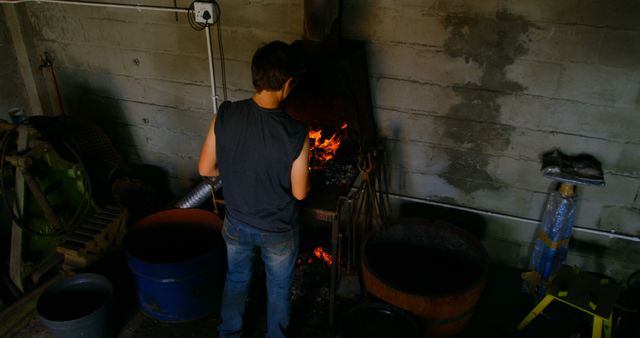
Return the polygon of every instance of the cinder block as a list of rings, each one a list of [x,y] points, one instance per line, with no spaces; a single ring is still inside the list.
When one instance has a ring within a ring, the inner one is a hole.
[[[86,28],[87,19],[70,20],[70,19],[55,12],[37,12],[37,15],[31,15],[29,19],[33,27],[33,38],[38,40],[57,41],[80,42],[90,41],[90,36],[88,37],[87,29],[94,30],[98,29],[94,27]]]
[[[444,174],[455,175],[455,173],[446,173],[450,160],[449,153],[457,151],[457,149],[422,143],[393,140],[387,140],[387,151],[391,167],[403,170],[428,174]],[[546,191],[550,181],[542,176],[540,172],[540,163],[536,161],[527,161],[501,156],[484,155],[487,165],[483,169],[501,185],[522,189],[542,192]]]
[[[106,73],[86,73],[80,70],[70,72],[61,71],[61,79],[64,78],[66,83],[61,89],[62,96],[71,101],[86,102],[83,97],[89,95],[96,95],[121,100],[151,103],[152,105],[171,107],[197,111],[212,111],[212,104],[210,87],[206,86],[184,83],[150,79],[141,79]],[[80,73],[79,78],[74,75]]]
[[[596,187],[586,187],[578,186],[576,189],[576,213],[574,221],[574,225],[589,228],[596,228],[604,206],[609,203],[593,199],[589,199],[583,198],[583,192],[593,189],[600,189]]]
[[[151,151],[157,153],[164,153],[177,156],[188,157],[197,157],[202,145],[202,137],[198,137],[194,135],[186,135],[167,129],[139,125],[135,126],[115,125],[114,129],[119,138],[131,140],[134,147],[140,151]]]
[[[445,199],[451,201],[458,201],[463,202],[464,194],[457,189],[451,186],[443,179],[436,175],[422,173],[403,170],[392,170],[390,174],[390,191],[401,195],[419,198],[423,198],[435,200],[440,200]]]
[[[184,54],[191,53],[193,54],[206,55],[206,42],[203,32],[197,32],[187,25],[178,25],[123,23],[99,20],[91,20],[87,25],[87,42],[97,42],[101,44],[126,48],[173,52]]]
[[[58,68],[57,72],[60,88],[61,95],[65,101],[65,107],[68,103],[72,103],[76,106],[82,106],[86,101],[91,102],[91,96],[96,96],[109,98],[124,99],[135,101],[142,101],[144,92],[143,81],[139,79],[98,72],[91,72],[83,69],[73,68]],[[87,107],[81,107],[78,109],[87,110]]]
[[[432,50],[413,46],[408,46],[374,43],[369,45],[369,68],[371,74],[377,74],[393,78],[399,78],[421,82],[426,82],[446,86],[455,84],[478,83],[482,75],[482,69],[474,62],[466,63],[463,58],[450,58],[445,52]]]
[[[498,103],[501,107],[500,122],[510,125],[545,132],[561,132],[609,140],[619,142],[625,142],[640,143],[640,136],[637,132],[636,122],[638,111],[632,108],[615,108],[584,103],[571,100],[560,99],[530,95],[509,95],[498,98]]]
[[[598,59],[598,53],[605,30],[593,27],[585,26],[539,23],[536,23],[536,26],[527,33],[527,41],[528,51],[524,58],[541,61],[568,62],[585,63],[596,63]]]
[[[580,5],[577,9],[579,24],[606,27],[630,29],[640,29],[640,22],[637,17],[640,17],[640,3],[633,0],[619,0],[615,1],[601,0],[588,0],[586,1],[580,1]]]
[[[55,58],[58,67],[70,67],[84,69],[88,71],[101,71],[119,75],[146,78],[162,79],[195,83],[209,84],[209,66],[206,54],[202,55],[190,55],[123,49],[117,47],[103,46],[94,46],[83,44],[47,44],[52,48],[47,48]]]
[[[251,65],[250,61],[240,61],[225,59],[227,83],[228,89],[249,91],[252,92],[254,91],[251,74]],[[217,95],[222,98],[222,93],[221,89],[222,85],[222,77],[219,58],[216,58],[215,68],[216,74]]]
[[[142,163],[159,167],[167,171],[169,177],[176,181],[185,184],[180,190],[173,190],[174,192],[185,191],[185,189],[191,186],[186,184],[188,180],[194,180],[199,179],[197,165],[198,157],[181,156],[164,152],[158,152],[146,149],[131,147],[127,149],[131,152],[123,155],[130,159],[134,163]]]
[[[605,170],[623,172],[633,175],[637,174],[640,163],[639,157],[640,150],[636,145],[561,132],[532,130],[527,128],[516,128],[499,124],[491,124],[466,120],[454,120],[444,117],[388,110],[378,108],[377,113],[377,121],[381,134],[398,140],[420,142],[454,149],[479,151],[496,156],[510,157],[533,162],[539,161],[542,154],[557,148],[568,154],[589,153],[601,161]],[[456,135],[461,136],[454,139],[450,135]],[[503,138],[508,134],[508,139]]]
[[[405,113],[391,110],[377,109],[377,121],[381,134],[391,138],[407,141],[412,141],[433,144],[446,144],[447,140],[443,137],[444,130],[439,129],[434,122],[435,117],[424,114]]]
[[[524,1],[512,0],[501,0],[498,6],[500,10],[504,10],[515,15],[519,15],[531,21],[538,22],[569,23],[569,24],[578,22],[578,8],[580,1],[576,0],[556,1],[552,0]]]
[[[542,132],[520,129],[516,129],[511,135],[509,148],[505,150],[505,154],[533,160],[537,159],[543,154],[555,148],[557,148],[567,154],[589,153],[601,161],[605,170],[620,171],[633,165],[637,165],[638,161],[632,156],[625,156],[621,158],[621,154],[625,153],[629,155],[638,153],[637,146],[630,146],[622,143],[585,137],[570,134],[550,132]],[[625,164],[624,161],[629,161],[629,164]]]
[[[34,10],[30,15],[42,39],[72,41],[83,41],[87,43],[141,49],[141,48],[166,51],[174,51],[182,53],[206,53],[205,34],[192,29],[189,25],[185,14],[179,14],[177,23],[174,13],[168,13],[141,11],[126,9],[110,9],[100,8],[98,12],[92,7],[87,8],[83,6],[64,6],[77,8],[71,10],[67,9],[49,12],[45,11]],[[275,39],[292,40],[301,36],[302,26],[298,27],[293,31],[270,29],[265,31],[264,27],[272,27],[280,21],[272,16],[262,13],[253,15],[252,21],[264,17],[264,20],[275,20],[268,25],[239,25],[234,22],[238,14],[247,12],[244,6],[254,11],[258,11],[265,6],[252,6],[240,5],[238,11],[226,10],[223,20],[224,30],[242,27],[260,35],[273,35],[275,31],[282,31],[278,36],[273,36],[265,41],[270,41]],[[276,13],[280,9],[286,10],[289,5],[285,4],[266,6]],[[235,2],[227,6],[231,9],[238,6]],[[214,42],[217,37],[215,28],[212,32]],[[223,39],[228,39],[223,32]]]
[[[632,71],[640,69],[640,31],[616,31],[608,30],[604,33],[604,37],[599,52],[599,64],[606,66],[620,68],[624,68]]]
[[[466,204],[480,209],[498,212],[504,214],[529,218],[538,218],[543,207],[546,201],[547,193],[536,192],[517,188],[509,186],[504,186],[498,190],[492,190],[488,189],[478,190],[470,194],[470,201]]]
[[[118,100],[114,102],[122,112],[122,114],[115,114],[111,119],[112,121],[132,125],[149,126],[155,128],[167,128],[186,135],[192,135],[196,137],[204,137],[208,128],[209,122],[213,117],[212,111],[194,111],[160,106],[138,102]]]
[[[492,123],[488,123],[413,113],[406,113],[388,110],[383,114],[378,115],[380,130],[383,135],[397,135],[396,139],[420,142],[461,150],[473,150],[496,155],[509,154],[510,135],[512,131],[511,127]]]
[[[468,193],[458,188],[462,183],[456,181],[463,181],[471,187],[475,185],[487,187],[487,183],[475,181],[474,177],[455,177],[455,173],[435,175],[424,173],[401,170],[392,170],[391,191],[407,196],[437,200],[453,201],[457,204],[474,208],[517,216],[538,219],[547,197],[546,193],[530,191],[504,185],[494,184],[492,189],[481,189]],[[452,185],[453,181],[456,186]]]
[[[143,102],[152,102],[159,105],[175,107],[192,110],[203,110],[212,109],[211,91],[209,86],[196,85],[147,79],[142,82],[144,91],[143,98]]]
[[[560,78],[556,97],[570,99],[582,102],[619,107],[635,107],[637,104],[637,96],[640,91],[640,73],[626,70],[595,65],[575,64],[567,64],[565,69]]]
[[[343,20],[347,37],[369,41],[391,42],[400,44],[442,47],[448,36],[446,29],[442,24],[441,18],[427,9],[403,6],[384,7],[345,5],[345,18],[351,18],[347,20]]]
[[[424,112],[427,114],[442,115],[446,114],[450,107],[458,103],[460,99],[456,93],[451,88],[427,83],[422,83],[389,78],[379,78],[374,82],[375,101],[375,105],[380,108],[387,108],[405,111],[415,111]]]
[[[506,74],[507,80],[516,82],[525,88],[524,92],[536,95],[547,96],[552,96],[556,91],[559,78],[563,68],[562,64],[546,62],[531,61],[520,59],[516,59],[514,63],[506,67]]]
[[[604,206],[600,218],[598,221],[598,228],[609,230],[613,230],[621,233],[635,235],[639,234],[638,224],[640,224],[640,208],[632,208],[624,206]]]
[[[424,7],[440,15],[464,15],[473,16],[494,17],[499,7],[499,0],[449,0],[447,1],[429,1],[427,6],[423,5]],[[417,4],[421,1],[414,0]]]
[[[282,32],[287,32],[289,25],[288,15],[289,17],[288,5],[285,3],[267,3],[253,2],[247,3],[245,2],[235,1],[225,3],[222,8],[223,14],[222,22],[224,26],[233,27],[251,28],[264,30],[267,26],[269,31]],[[298,33],[302,36],[302,30],[300,26]],[[298,15],[302,16],[302,11]]]
[[[630,205],[634,200],[640,184],[637,178],[630,177],[613,174],[605,174],[606,186],[600,188],[596,187],[586,187],[582,190],[580,198],[587,200],[593,200],[598,201],[606,205]]]
[[[285,42],[290,43],[300,38],[299,35],[295,35],[287,33],[282,33],[261,29],[245,28],[231,27],[223,26],[223,45],[225,54],[225,58],[234,60],[250,62],[255,51],[260,47],[273,40],[281,40]],[[219,54],[218,49],[217,40],[214,40],[214,53]]]
[[[432,174],[436,174],[441,172],[446,169],[448,158],[446,153],[442,148],[424,143],[400,141],[392,139],[388,139],[386,143],[386,155],[389,161],[388,165],[392,168],[396,168],[400,170]]]
[[[486,168],[487,172],[493,177],[500,181],[502,184],[518,188],[541,192],[545,192],[548,185],[548,180],[541,175],[540,170],[541,165],[539,161],[524,160],[505,156],[488,156],[488,164]]]
[[[498,216],[492,216],[487,215],[483,216],[486,220],[486,227],[484,231],[484,238],[494,240],[507,241],[530,244],[533,240],[539,223],[535,222],[518,221],[518,220],[509,219]]]

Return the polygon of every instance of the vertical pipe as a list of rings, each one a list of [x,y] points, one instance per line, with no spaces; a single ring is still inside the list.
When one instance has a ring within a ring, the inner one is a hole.
[[[205,32],[206,32],[207,49],[209,65],[210,76],[211,86],[212,97],[213,111],[215,115],[217,112],[217,105],[216,88],[214,72],[213,58],[213,54],[212,50],[211,41],[210,25],[207,25]]]

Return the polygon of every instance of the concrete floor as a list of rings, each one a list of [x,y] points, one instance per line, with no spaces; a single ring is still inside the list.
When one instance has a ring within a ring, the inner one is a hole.
[[[520,291],[520,270],[503,266],[492,265],[486,288],[476,308],[474,316],[466,329],[457,336],[461,338],[482,337],[517,337],[574,338],[591,336],[591,322],[587,315],[566,305],[552,303],[544,314],[536,318],[523,332],[516,332],[515,327],[534,305],[530,297]],[[143,315],[135,305],[135,294],[126,271],[123,257],[118,256],[106,264],[94,267],[113,281],[116,294],[116,310],[120,318],[115,325],[119,327],[119,338],[182,338],[217,337],[216,329],[219,319],[217,312],[201,319],[184,323],[163,323]],[[296,337],[314,338],[336,337],[336,331],[322,318],[309,321],[313,309],[297,309],[297,313],[292,313],[292,324],[296,325]],[[261,337],[264,331],[263,290],[257,289],[252,292],[253,298],[249,301],[247,310],[251,317],[245,337]],[[49,338],[54,336],[35,318],[13,337],[20,338]],[[639,337],[637,328],[629,330],[630,324],[622,321],[623,331],[619,331],[615,338],[632,338]],[[338,308],[339,317],[359,301],[356,299],[343,301]],[[326,309],[320,309],[324,314]]]

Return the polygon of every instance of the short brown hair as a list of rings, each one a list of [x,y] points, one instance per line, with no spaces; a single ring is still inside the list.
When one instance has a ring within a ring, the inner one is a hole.
[[[287,80],[292,77],[291,59],[289,45],[281,41],[273,41],[258,49],[253,56],[251,68],[252,72],[252,82],[256,91],[260,92],[264,90],[272,91],[276,91],[282,88]]]

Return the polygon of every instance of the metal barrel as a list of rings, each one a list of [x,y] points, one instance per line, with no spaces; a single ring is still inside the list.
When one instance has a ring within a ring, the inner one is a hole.
[[[222,186],[222,180],[217,176],[215,177],[203,177],[201,182],[197,185],[191,190],[183,197],[174,204],[174,207],[182,209],[187,208],[193,208],[198,206],[203,203],[208,199],[212,197],[212,191],[218,191]]]
[[[225,265],[225,245],[220,233],[222,221],[216,214],[200,209],[172,209],[153,214],[136,223],[123,239],[128,264],[133,274],[139,307],[143,313],[152,318],[167,322],[182,322],[200,318],[214,311],[218,307],[224,281]]]

